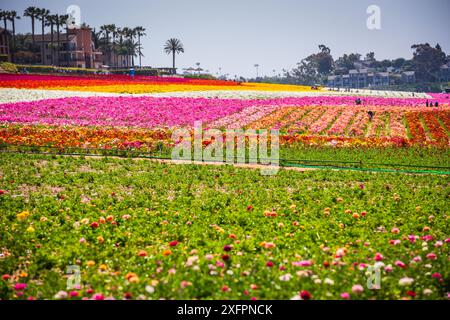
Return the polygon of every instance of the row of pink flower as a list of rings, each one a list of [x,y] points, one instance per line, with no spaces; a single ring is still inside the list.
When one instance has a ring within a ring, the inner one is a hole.
[[[265,100],[267,104],[274,104],[292,106],[308,106],[312,105],[323,106],[355,106],[355,100],[359,97],[353,96],[310,96],[308,97],[297,97],[287,98],[271,99]],[[426,103],[427,99],[417,98],[392,98],[370,97],[360,97],[361,101],[361,106],[366,107],[378,106],[391,107],[426,107]],[[449,105],[450,101],[445,95],[440,95],[431,100],[434,102],[438,102],[441,107]]]
[[[444,103],[450,104],[450,93],[430,93],[427,95],[429,95],[433,98],[429,100],[431,101],[434,102]]]
[[[250,123],[259,119],[264,116],[273,112],[277,107],[272,105],[265,106],[261,106],[253,106],[246,108],[241,111],[219,119],[211,123],[210,123],[209,127],[214,128],[219,128],[238,129],[246,127]]]
[[[239,100],[221,100],[197,98],[165,98],[143,97],[91,97],[89,98],[67,98],[5,104],[0,105],[0,122],[60,125],[102,125],[146,127],[168,127],[193,125],[195,121],[209,122],[240,111],[246,107],[251,106],[254,102]]]
[[[224,120],[222,124],[242,127],[247,124],[273,112],[274,108],[285,106],[295,106],[300,108],[304,106],[341,106],[352,101],[353,97],[311,97],[258,100],[226,99],[184,98],[160,98],[148,96],[144,97],[96,97],[82,98],[76,97],[4,104],[0,104],[0,122],[63,125],[103,125],[149,127],[191,126],[195,121],[210,123],[220,119]],[[412,99],[367,98],[367,104],[370,100],[373,104],[370,108],[377,112],[384,111],[403,111],[410,106],[414,106]],[[322,108],[318,108],[295,125],[306,128],[321,117],[324,111]],[[362,110],[369,107],[351,105],[346,108]],[[327,127],[328,122],[322,122],[316,131]],[[415,110],[432,110],[437,108],[416,107]],[[248,112],[242,110],[252,107]],[[233,114],[232,118],[223,118]],[[331,120],[324,117],[324,121]]]
[[[407,135],[406,128],[403,121],[404,119],[404,112],[392,112],[390,115],[390,124],[389,122],[390,136],[393,137],[401,137],[405,138]]]
[[[385,124],[387,113],[385,112],[376,112],[372,120],[368,131],[367,134],[368,137],[376,137],[377,135],[377,131],[379,130],[383,130]]]
[[[305,132],[310,127],[311,123],[315,122],[315,121],[325,113],[326,113],[326,109],[322,107],[320,108],[316,108],[312,109],[309,113],[304,116],[298,121],[294,122],[293,124],[288,127],[289,131],[296,132]]]
[[[325,130],[326,128],[332,124],[335,120],[339,118],[342,112],[342,108],[331,108],[330,112],[325,112],[319,119],[310,126],[309,130],[311,133],[318,134]]]
[[[343,135],[345,132],[345,130],[355,115],[355,110],[348,108],[346,108],[343,112],[330,128],[327,133],[330,135]]]

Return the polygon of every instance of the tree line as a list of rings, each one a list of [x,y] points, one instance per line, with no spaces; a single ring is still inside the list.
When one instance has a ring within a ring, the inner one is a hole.
[[[339,75],[346,74],[353,69],[357,69],[356,64],[361,62],[362,55],[358,53],[354,53],[344,54],[336,59],[334,59],[331,53],[331,49],[325,45],[318,45],[319,51],[301,60],[294,69],[288,70],[284,69],[283,74],[277,77],[273,77],[272,81],[281,83],[304,84],[310,85],[322,83],[325,83],[329,75]],[[412,59],[399,58],[391,60],[386,59],[380,61],[376,59],[374,52],[367,53],[364,59],[365,68],[372,68],[381,71],[385,71],[390,67],[392,67],[400,72],[409,71],[414,71],[418,82],[436,82],[440,81],[440,70],[441,66],[449,62],[450,58],[442,49],[438,43],[434,47],[428,43],[412,45],[413,55]]]

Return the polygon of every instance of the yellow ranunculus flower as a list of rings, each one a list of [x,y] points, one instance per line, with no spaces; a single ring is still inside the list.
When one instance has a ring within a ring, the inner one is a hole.
[[[91,267],[95,265],[95,261],[90,260],[86,262],[86,265],[89,267]]]
[[[30,215],[29,211],[22,211],[21,213],[17,214],[17,218],[19,221],[23,221],[24,220]]]

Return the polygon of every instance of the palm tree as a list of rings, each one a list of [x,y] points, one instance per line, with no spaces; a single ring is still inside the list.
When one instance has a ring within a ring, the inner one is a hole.
[[[117,27],[115,31],[115,34],[113,34],[113,38],[118,37],[118,41],[114,41],[114,47],[115,59],[116,59],[115,63],[115,67],[119,67],[119,45],[122,40],[121,29],[120,27]]]
[[[123,52],[124,54],[126,50],[127,62],[127,68],[129,65],[130,56],[131,57],[133,61],[132,60],[132,65],[134,65],[134,56],[131,55],[131,46],[133,42],[134,33],[133,29],[127,27],[123,27],[125,28],[122,28],[122,33],[125,40],[123,43],[124,49],[126,49],[121,51]]]
[[[0,10],[0,19],[3,19],[4,26],[4,30],[7,31],[7,24],[9,11]]]
[[[100,32],[104,32],[106,41],[108,44],[109,40],[109,25],[105,25],[107,24],[100,26]]]
[[[62,25],[61,21],[61,17],[59,14],[55,14],[54,17],[54,22],[56,26],[57,44],[55,47],[56,47],[57,51],[57,60],[56,58],[57,65],[59,65],[60,57],[59,58],[60,44],[60,26]]]
[[[24,10],[24,12],[23,16],[25,17],[29,17],[31,18],[32,34],[32,39],[33,47],[35,44],[35,19],[38,18],[41,12],[42,11],[38,8],[33,6],[30,6]]]
[[[48,15],[46,19],[46,26],[49,26],[50,28],[51,38],[50,42],[51,56],[51,64],[53,65],[54,60],[53,55],[54,55],[53,51],[54,47],[53,43],[54,41],[54,26],[56,22],[56,15]]]
[[[108,25],[108,32],[112,34],[111,51],[109,65],[115,65],[114,60],[116,59],[114,59],[116,51],[115,49],[116,41],[117,27],[114,25],[116,24],[112,24]]]
[[[100,26],[100,33],[103,32],[104,34],[104,38],[105,42],[104,45],[101,45],[103,48],[106,54],[108,61],[108,65],[111,58],[110,55],[109,40],[109,36],[110,30],[109,25],[105,24],[105,25]]]
[[[42,59],[42,64],[44,64],[45,46],[45,41],[44,37],[45,31],[45,26],[46,18],[49,16],[50,12],[50,11],[44,8],[40,9],[39,10],[39,14],[37,17],[37,19],[41,21],[42,42],[41,49],[42,53],[41,61]]]
[[[104,50],[107,54],[108,59],[107,63],[110,65],[112,64],[114,48],[115,44],[115,40],[117,29],[115,25],[113,24],[108,24],[100,27],[100,31],[104,33],[104,38],[105,42],[103,45]],[[110,43],[110,39],[109,35],[112,34],[112,40]]]
[[[142,50],[140,38],[143,36],[146,36],[146,32],[145,34],[146,29],[145,28],[141,26],[138,26],[134,28],[134,30],[138,38],[138,46],[139,64],[140,68],[142,68],[141,58],[142,56]]]
[[[138,50],[138,46],[137,42],[134,41],[134,37],[138,36],[135,30],[130,28],[129,31],[129,37],[127,45],[128,45],[129,54],[131,57],[131,63],[133,68],[135,65],[134,60],[135,55],[136,57],[136,53]]]
[[[172,39],[167,40],[165,44],[164,49],[165,53],[168,54],[172,53],[173,57],[173,65],[174,73],[176,73],[175,62],[175,54],[184,53],[184,49],[183,45],[180,40],[175,38],[170,38]]]
[[[66,52],[66,60],[68,66],[68,62],[69,52],[68,54],[69,48],[69,40],[68,25],[67,23],[69,19],[69,15],[67,14],[65,15],[61,15],[59,18],[60,25],[63,26],[65,25],[66,37],[66,47],[67,45]],[[59,56],[59,53],[58,54]]]
[[[117,55],[120,56],[127,56],[126,63],[126,67],[128,67],[128,50],[126,46],[126,41],[124,41],[124,38],[126,38],[128,33],[127,28],[117,28],[117,33],[119,37],[119,39],[117,49]],[[123,66],[124,65],[120,66],[123,67]]]
[[[13,47],[12,54],[12,59],[14,62],[14,55],[13,55],[15,48],[15,21],[16,19],[20,19],[20,16],[18,16],[16,11],[9,11],[7,16],[8,18],[12,23],[12,49]]]

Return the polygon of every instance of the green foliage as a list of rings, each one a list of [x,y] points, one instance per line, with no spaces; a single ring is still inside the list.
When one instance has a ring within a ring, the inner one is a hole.
[[[157,69],[143,68],[144,69],[136,68],[135,69],[135,75],[154,76],[158,76],[160,75]],[[110,71],[110,73],[115,74],[129,74],[129,69],[114,69]]]
[[[412,62],[413,64],[413,69],[418,73],[417,77],[423,81],[436,81],[439,79],[438,74],[440,68],[443,64],[447,62],[446,55],[442,50],[438,43],[434,48],[427,43],[423,44],[416,44],[411,47],[414,50]]]
[[[7,62],[0,62],[0,68],[7,72],[12,73],[17,73],[18,71],[18,70],[15,64]]]
[[[45,74],[52,73],[65,73],[88,74],[96,74],[103,71],[100,70],[94,69],[79,68],[69,67],[56,67],[52,66],[34,65],[17,65],[17,67],[20,72],[37,73]]]
[[[185,77],[183,78],[196,79],[214,80],[217,78],[210,74],[188,74],[183,76]]]
[[[435,241],[448,238],[448,177],[435,175],[413,175],[322,170],[301,172],[282,170],[275,176],[262,176],[258,170],[241,169],[230,166],[173,165],[128,159],[93,158],[1,154],[0,159],[1,174],[0,187],[4,192],[0,197],[0,249],[8,254],[0,260],[0,274],[21,275],[17,280],[0,279],[0,299],[15,299],[13,284],[19,282],[28,284],[22,297],[52,298],[61,290],[66,290],[67,267],[74,264],[80,266],[82,286],[77,299],[93,296],[87,290],[121,299],[127,292],[132,298],[199,299],[290,299],[303,290],[308,290],[314,299],[339,299],[342,292],[349,292],[353,299],[399,299],[411,292],[417,294],[416,299],[447,299],[448,279],[450,275],[447,244],[434,247]],[[392,273],[381,268],[381,290],[367,290],[367,269],[357,267],[362,263],[371,265],[376,252],[382,253],[385,266],[392,265]],[[408,241],[408,235],[432,235],[433,241]],[[398,282],[406,276],[415,280],[410,286],[401,286]],[[294,266],[293,261],[309,260],[313,265],[304,267]],[[359,294],[353,293],[351,287],[359,283],[365,290]],[[404,261],[406,268],[395,266],[396,261]],[[421,256],[422,261],[410,263],[411,258]],[[19,220],[17,214],[24,211],[30,212]],[[398,245],[389,244],[392,239],[401,240]],[[427,258],[428,253],[435,253],[436,259]],[[443,281],[431,276],[439,272]],[[97,228],[90,227],[92,222],[100,222]],[[389,231],[395,227],[400,229],[398,234]],[[345,256],[335,258],[339,249]],[[231,251],[224,251],[225,245],[231,245]],[[274,263],[273,268],[266,265],[268,260]],[[276,216],[267,216],[266,212],[275,212]],[[361,215],[356,218],[346,210]],[[169,246],[175,239],[179,244]],[[275,243],[273,249],[266,243]]]

